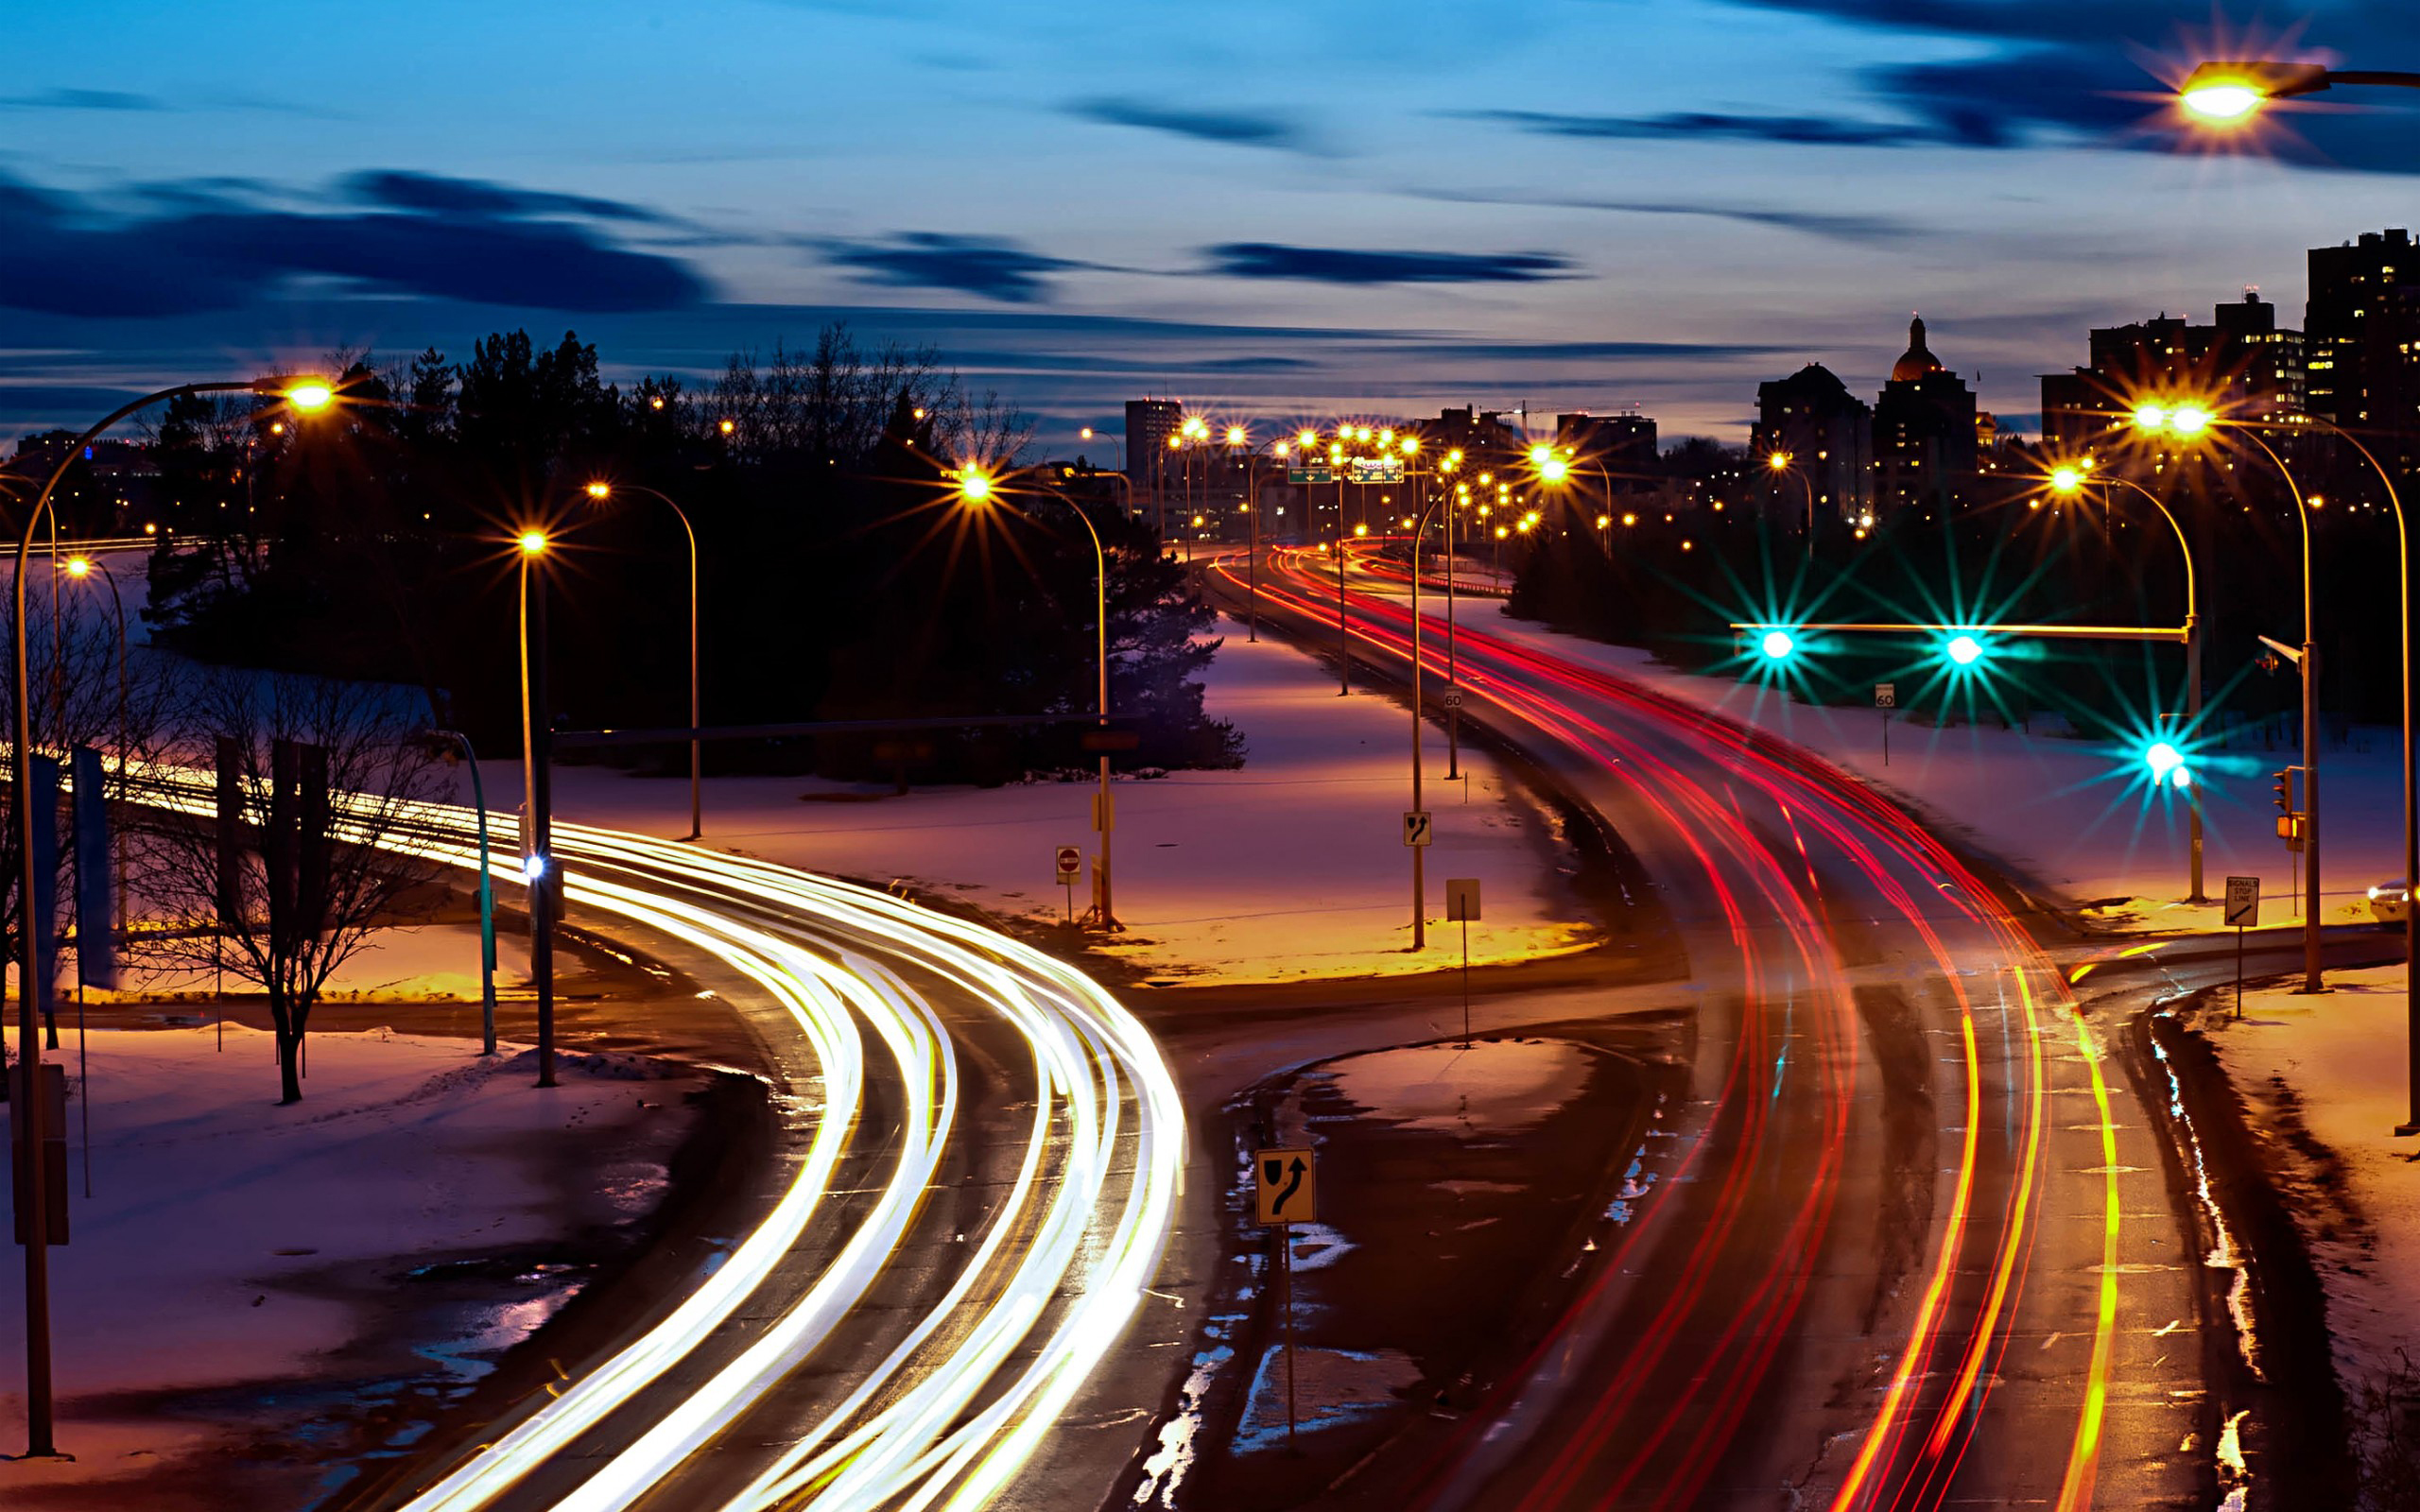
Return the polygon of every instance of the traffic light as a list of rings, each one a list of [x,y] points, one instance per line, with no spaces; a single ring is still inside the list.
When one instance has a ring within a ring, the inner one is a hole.
[[[2290,767],[2273,773],[2274,786],[2273,793],[2275,805],[2281,815],[2290,816],[2294,811],[2292,776],[2294,768]]]

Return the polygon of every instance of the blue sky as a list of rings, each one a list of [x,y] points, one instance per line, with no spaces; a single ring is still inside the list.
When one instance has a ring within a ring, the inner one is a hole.
[[[807,339],[822,319],[938,345],[976,388],[994,387],[1035,416],[1047,448],[1144,390],[1270,420],[1440,407],[1643,408],[1672,433],[1742,434],[1756,383],[1818,359],[1872,391],[1921,309],[1935,351],[2005,414],[2035,409],[2034,373],[2081,360],[2086,325],[2206,307],[2256,284],[2299,324],[2305,249],[2415,218],[2420,125],[2394,98],[2339,96],[2294,119],[2280,159],[2174,151],[2156,72],[2242,38],[2370,67],[2420,66],[2420,12],[2394,0],[2322,5],[2261,18],[2137,0],[1543,0],[1507,8],[1407,0],[1299,4],[763,3],[179,7],[88,0],[12,17],[12,70],[0,94],[0,435],[87,415],[142,382],[246,371],[343,345],[457,353],[498,326],[597,340],[610,371],[710,370],[732,347]]]

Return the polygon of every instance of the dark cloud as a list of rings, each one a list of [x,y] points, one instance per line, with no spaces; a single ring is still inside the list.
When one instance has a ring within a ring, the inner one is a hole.
[[[1703,217],[1790,230],[1826,238],[1862,244],[1901,241],[1923,233],[1919,227],[1889,217],[1747,205],[1629,200],[1571,197],[1414,190],[1413,197],[1455,203],[1493,204],[1594,211],[1631,215]]]
[[[1260,112],[1180,108],[1128,98],[1099,98],[1069,103],[1066,112],[1086,120],[1152,130],[1210,143],[1305,151],[1305,137],[1298,124],[1281,116]]]
[[[1798,145],[1879,146],[1935,145],[1949,139],[1940,129],[1929,126],[1817,117],[1753,115],[1708,112],[1677,112],[1650,116],[1615,116],[1570,114],[1529,111],[1498,110],[1465,112],[1466,117],[1495,121],[1535,134],[1572,138],[1612,140],[1725,139]]]
[[[1403,354],[1452,359],[1558,363],[1563,362],[1599,363],[1662,360],[1712,361],[1771,356],[1798,350],[1794,348],[1763,344],[1606,340],[1560,342],[1518,342],[1409,339],[1389,343],[1387,349]]]
[[[85,111],[134,112],[162,111],[167,109],[164,103],[151,96],[123,91],[82,88],[57,88],[27,94],[0,96],[0,108],[16,109]]]
[[[112,217],[57,193],[0,177],[0,307],[91,317],[150,318],[246,307],[277,295],[296,279],[322,279],[363,291],[570,311],[623,311],[680,307],[704,299],[708,289],[683,263],[611,245],[585,229],[555,222],[533,223],[473,212],[441,215],[399,213],[314,214],[249,207],[202,193],[145,215]]]
[[[1050,293],[1046,275],[1094,265],[1037,253],[1002,239],[928,232],[906,232],[880,242],[826,242],[822,253],[833,264],[849,268],[873,283],[897,286],[949,289],[1012,303],[1045,302]]]
[[[355,174],[344,182],[347,190],[358,201],[395,210],[452,215],[488,216],[502,219],[551,216],[575,216],[650,224],[664,219],[657,213],[620,201],[594,197],[524,189],[485,180],[461,179],[406,170],[382,170]]]
[[[1231,277],[1265,280],[1289,280],[1353,285],[1481,283],[1530,283],[1562,276],[1571,265],[1564,256],[1536,252],[1470,254],[1411,250],[1376,250],[1310,248],[1264,243],[1229,243],[1203,249],[1211,272]]]

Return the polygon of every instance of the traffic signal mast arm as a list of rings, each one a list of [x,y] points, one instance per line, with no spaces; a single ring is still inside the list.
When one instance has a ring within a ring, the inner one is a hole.
[[[2187,627],[2035,625],[1881,623],[1732,623],[1729,627],[1744,635],[1779,630],[1790,634],[1816,632],[1896,634],[1977,634],[2050,638],[2186,642],[2190,632]]]

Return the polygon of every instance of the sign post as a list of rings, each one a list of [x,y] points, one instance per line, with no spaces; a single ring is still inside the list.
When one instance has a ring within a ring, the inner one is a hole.
[[[1057,848],[1055,853],[1056,879],[1066,890],[1066,916],[1068,923],[1073,924],[1072,901],[1072,888],[1081,873],[1082,857],[1079,847],[1063,845]]]
[[[1447,919],[1461,924],[1462,971],[1463,1044],[1466,1049],[1471,1045],[1469,978],[1469,924],[1480,917],[1480,881],[1474,878],[1447,880]]]
[[[1256,1217],[1261,1226],[1278,1228],[1287,1372],[1288,1430],[1289,1449],[1295,1434],[1296,1417],[1290,1225],[1316,1222],[1316,1190],[1313,1151],[1306,1147],[1255,1150],[1253,1160]]]
[[[2224,924],[2238,928],[2238,941],[2236,980],[2236,1019],[2241,1019],[2242,998],[2244,930],[2257,925],[2259,905],[2259,879],[2255,876],[2229,876],[2225,881]]]
[[[1887,767],[1889,764],[1888,731],[1892,717],[1892,712],[1895,707],[1895,683],[1876,683],[1875,687],[1875,707],[1882,713],[1882,764]]]

